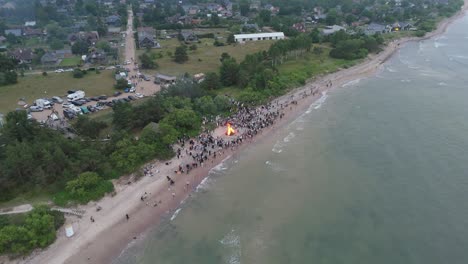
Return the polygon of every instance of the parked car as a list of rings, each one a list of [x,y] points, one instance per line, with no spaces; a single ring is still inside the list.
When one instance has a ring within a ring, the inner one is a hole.
[[[63,101],[60,97],[56,96],[53,96],[52,99],[53,102],[59,103],[63,103]]]
[[[85,102],[77,100],[78,101],[72,101],[71,103],[76,106],[82,106]]]
[[[114,93],[114,97],[116,97],[122,94],[120,91],[118,91]]]
[[[144,74],[143,79],[146,81],[150,81],[150,78],[145,75]]]
[[[143,94],[137,93],[134,95],[138,98],[142,98],[145,96]]]
[[[80,107],[74,106],[70,106],[72,107],[68,108],[76,114],[82,114]]]
[[[126,93],[128,93],[130,90],[130,88],[125,88],[124,91]]]
[[[65,108],[69,108],[73,105],[70,103],[66,102],[62,104],[62,107]]]
[[[88,106],[87,107],[90,112],[94,112],[98,110],[94,107],[90,105]]]
[[[75,70],[71,68],[63,70],[66,72],[71,72]]]
[[[131,87],[129,91],[131,93],[135,93],[136,92],[136,88],[135,87]]]
[[[88,108],[85,106],[81,106],[80,108],[83,114],[88,114],[89,112]]]
[[[137,98],[131,95],[130,96],[129,94],[128,99],[132,100],[136,100]]]
[[[98,97],[100,101],[101,100],[107,100],[107,96],[106,95],[102,95]]]
[[[93,97],[89,98],[91,101],[99,101],[99,98],[97,97]]]
[[[123,100],[125,102],[130,102],[130,99],[128,98],[124,98],[126,97],[120,99]]]
[[[73,94],[77,91],[75,90],[68,90],[67,93],[69,94]]]
[[[74,111],[70,109],[64,109],[63,112],[64,116],[69,119],[73,119],[75,116],[76,115]]]
[[[58,69],[53,72],[57,73],[63,73],[64,71],[64,69]]]
[[[39,106],[32,106],[29,108],[31,112],[39,112],[43,111],[43,108]]]

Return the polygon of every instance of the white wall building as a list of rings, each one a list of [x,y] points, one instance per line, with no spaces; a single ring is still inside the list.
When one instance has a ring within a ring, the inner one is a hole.
[[[271,40],[275,40],[284,39],[285,37],[283,32],[274,32],[270,33],[263,33],[243,34],[238,34],[234,35],[235,41],[239,43],[241,43],[249,41]]]

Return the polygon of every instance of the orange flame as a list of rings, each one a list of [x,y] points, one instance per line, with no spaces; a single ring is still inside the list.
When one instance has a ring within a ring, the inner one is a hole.
[[[227,128],[226,135],[231,136],[235,134],[237,132],[232,128],[230,123],[227,123]]]

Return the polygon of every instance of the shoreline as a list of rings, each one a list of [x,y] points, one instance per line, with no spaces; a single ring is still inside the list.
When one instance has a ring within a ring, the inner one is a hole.
[[[24,259],[12,260],[11,263],[111,263],[113,259],[120,255],[130,242],[155,225],[170,218],[179,207],[182,201],[186,200],[201,182],[208,177],[211,170],[225,160],[237,154],[252,144],[246,142],[233,150],[227,150],[206,166],[195,169],[188,175],[176,175],[174,189],[178,191],[174,197],[167,189],[168,185],[165,176],[173,174],[179,163],[186,163],[176,157],[170,160],[171,164],[167,165],[159,161],[154,161],[148,164],[156,164],[156,169],[160,171],[152,176],[146,176],[128,185],[129,180],[127,176],[113,182],[117,193],[114,197],[107,196],[97,202],[92,202],[79,208],[87,211],[82,219],[67,216],[66,223],[72,224],[76,234],[71,238],[66,238],[63,226],[58,232],[56,241],[46,249],[35,253]],[[372,54],[355,66],[311,79],[303,86],[294,89],[273,101],[288,102],[292,94],[299,104],[293,106],[291,110],[284,109],[284,118],[276,120],[275,124],[265,129],[258,135],[254,137],[252,143],[256,143],[266,139],[266,135],[274,133],[276,128],[290,123],[307,110],[311,104],[321,97],[323,93],[334,88],[340,87],[352,81],[370,77],[405,44],[412,41],[419,41],[429,39],[444,33],[450,24],[464,15],[468,7],[468,0],[465,0],[464,6],[453,16],[440,21],[436,30],[423,37],[409,37],[395,40],[391,42],[378,54]],[[320,91],[316,96],[301,97],[300,94],[315,87]],[[145,191],[149,193],[148,198],[149,204],[140,201],[140,197]],[[183,192],[186,180],[190,181],[190,190]],[[88,220],[92,215],[97,221],[92,223]],[[98,212],[94,208],[98,205],[104,208]],[[155,207],[152,202],[163,201]],[[124,216],[128,213],[131,218],[127,221]],[[334,82],[330,88],[326,84],[330,81]]]

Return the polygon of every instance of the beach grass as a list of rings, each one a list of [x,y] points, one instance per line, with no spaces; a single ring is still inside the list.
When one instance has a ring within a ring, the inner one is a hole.
[[[56,96],[62,96],[66,95],[68,90],[84,90],[87,96],[95,96],[103,94],[111,95],[114,91],[114,80],[112,71],[102,71],[99,75],[94,72],[89,72],[82,78],[73,78],[71,72],[57,73],[49,73],[46,77],[39,74],[35,75],[30,75],[23,77],[18,77],[18,84],[4,86],[0,87],[0,111],[2,114],[20,107],[17,103],[20,98],[25,98],[27,104],[31,104],[35,99]]]

